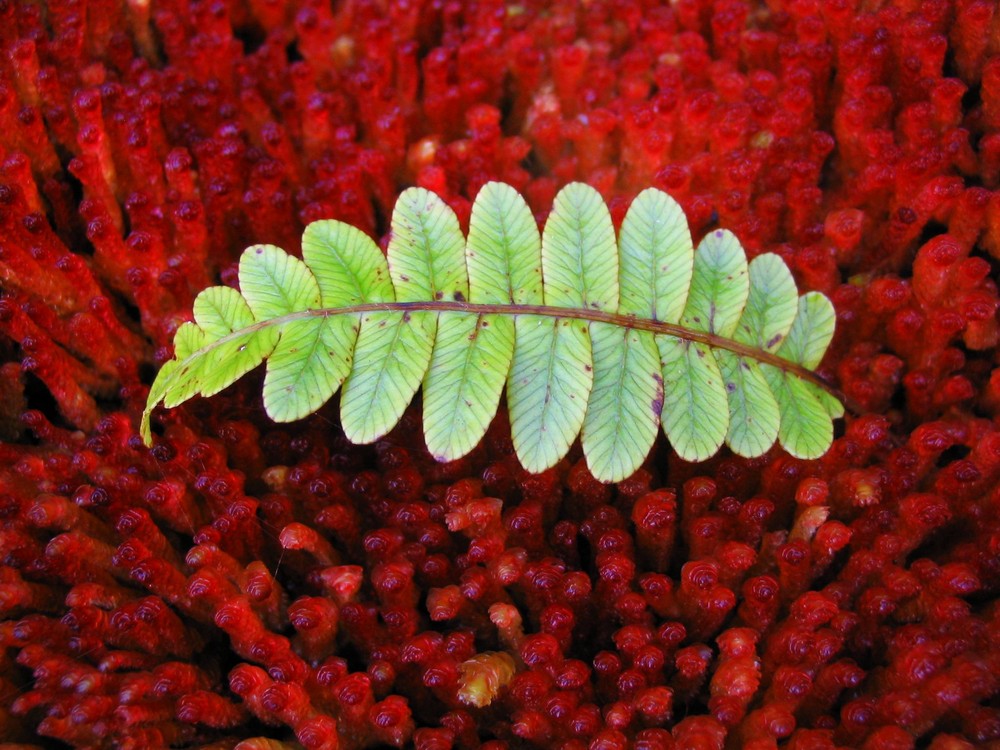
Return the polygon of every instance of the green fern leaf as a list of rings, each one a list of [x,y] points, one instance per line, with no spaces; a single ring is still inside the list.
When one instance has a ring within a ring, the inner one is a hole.
[[[334,394],[349,370],[351,360],[340,355],[353,341],[353,326],[350,320],[317,318],[291,321],[276,327],[277,339],[269,353],[263,389],[264,408],[270,417],[279,422],[293,421],[314,412]],[[220,304],[215,306],[221,317],[214,329],[209,329],[199,316],[197,300],[195,306],[195,320],[207,335],[225,334],[227,328],[233,331],[257,321],[265,321],[301,311],[321,308],[323,300],[317,279],[305,263],[270,245],[256,245],[246,250],[240,260],[239,279],[242,297],[234,290],[227,290],[225,310]],[[256,339],[265,340],[259,331],[244,351],[253,351]],[[245,299],[246,310],[240,308],[235,301]],[[219,385],[231,383],[227,378],[220,380]]]
[[[175,376],[182,362],[206,344],[205,332],[194,323],[186,322],[177,329],[174,340],[175,358],[164,363],[151,386],[148,398],[148,405],[140,426],[140,433],[144,441],[148,444],[152,439],[148,416],[151,406],[164,401],[167,392],[177,387],[179,381]],[[197,394],[196,387],[184,398],[180,399],[177,403],[181,403]]]
[[[663,375],[655,338],[652,332],[592,322],[590,328],[594,354],[594,386],[583,426],[582,447],[594,475],[617,482],[632,474],[642,463],[655,441],[664,401]],[[693,270],[693,246],[687,225],[679,206],[666,193],[648,188],[633,201],[623,221],[619,242],[619,314],[676,323],[684,309]]]
[[[370,443],[387,433],[398,421],[419,387],[429,367],[437,330],[437,312],[415,311],[399,313],[372,313],[362,319],[355,356],[355,366],[345,384],[341,402],[341,422],[347,438],[356,443]],[[389,269],[397,302],[414,302],[446,299],[464,301],[468,296],[468,283],[464,259],[464,240],[455,214],[439,197],[421,188],[410,188],[399,197],[392,218],[392,234],[387,251]]]
[[[472,315],[445,312],[440,314],[439,328],[429,369],[424,382],[423,419],[425,441],[429,452],[440,461],[454,460],[467,454],[480,442],[495,415],[511,362],[514,346],[514,323],[509,317],[494,315]]]
[[[303,235],[302,252],[304,262],[314,274],[320,290],[322,303],[325,308],[344,307],[370,302],[388,302],[396,298],[385,257],[371,238],[356,228],[338,221],[324,220],[315,222],[307,226]]]
[[[255,368],[272,352],[276,344],[279,332],[274,329],[265,328],[237,334],[231,338],[227,337],[202,363],[202,367],[198,375],[201,385],[199,391],[202,395],[208,397],[218,393]],[[167,404],[178,404],[176,393],[164,399]]]
[[[771,448],[778,437],[780,424],[780,410],[773,394],[757,362],[749,358],[739,356],[727,351],[718,351],[716,355],[726,391],[730,416],[725,442],[735,454],[750,457],[761,455]]]
[[[746,456],[758,456],[769,450],[779,436],[780,408],[756,360],[719,349],[717,356],[724,379],[729,403],[730,419],[726,442],[736,454]],[[749,296],[733,336],[735,340],[764,351],[773,352],[778,348],[791,327],[797,312],[798,295],[791,273],[779,256],[764,253],[749,264]]]
[[[566,454],[581,429],[593,383],[593,363],[590,339],[585,322],[548,317],[524,315],[515,320],[515,349],[508,384],[507,395],[514,449],[521,463],[528,471],[537,473],[553,466]]]
[[[541,244],[537,225],[524,199],[508,184],[493,182],[483,186],[472,207],[466,250],[471,302],[478,304],[500,304],[539,305],[543,303],[542,284]]]
[[[831,419],[841,416],[842,412],[839,401],[834,406],[820,389],[790,372],[765,363],[761,369],[776,398],[781,412],[780,441],[788,452],[800,458],[813,459],[823,455],[832,441],[833,429]],[[797,315],[787,336],[777,351],[779,356],[809,369],[817,367],[833,335],[835,319],[834,307],[824,295],[811,291],[799,298]]]
[[[362,319],[360,332],[354,354],[354,367],[344,385],[340,407],[341,424],[346,436],[351,442],[359,444],[371,443],[388,432],[399,420],[420,385],[429,364],[436,331],[436,315],[427,313],[413,315],[401,312],[366,314]]]
[[[808,369],[813,369],[818,366],[833,336],[835,321],[835,311],[829,299],[817,292],[810,292],[798,298],[798,310],[788,334],[778,351],[779,355]]]
[[[357,335],[355,321],[346,318],[321,318],[292,321],[281,327],[280,339],[268,359],[263,389],[263,400],[265,411],[276,422],[286,422],[298,420],[316,411],[334,395],[349,374],[353,360],[351,354]]]
[[[729,434],[730,414],[725,382],[712,349],[702,344],[661,335],[658,339],[666,394],[662,416],[664,431],[680,456],[689,461],[703,461],[717,452]],[[735,237],[726,230],[716,230],[703,239],[695,253],[691,285],[681,319],[681,324],[693,330],[726,337],[734,331],[749,294],[749,285],[746,256]]]
[[[192,355],[209,343],[209,339],[205,331],[197,323],[186,322],[179,327],[174,337],[175,358],[172,362],[183,360]],[[226,289],[225,287],[215,287],[209,290],[205,290],[202,294],[217,290]]]
[[[664,397],[660,361],[653,334],[602,323],[590,323],[594,365],[594,383],[583,426],[582,445],[589,467],[594,475],[613,481],[619,481],[633,474],[641,465],[655,441]]]
[[[722,446],[729,426],[728,403],[721,372],[710,348],[703,344],[665,335],[656,337],[660,355],[665,394],[661,418],[664,432],[679,455],[687,461],[702,461],[714,455]]]
[[[423,422],[425,439],[429,452],[440,460],[454,460],[466,454],[480,442],[496,412],[510,366],[514,349],[514,325],[512,317],[492,314],[468,315],[460,313],[441,313],[437,340],[424,384]],[[488,183],[481,191],[473,205],[465,253],[470,289],[470,301],[475,304],[542,304],[540,236],[535,221],[522,197],[510,186],[500,183]]]
[[[807,389],[822,405],[831,419],[834,420],[843,417],[845,413],[844,403],[837,396],[812,382],[802,380]]]
[[[359,316],[342,316],[303,321],[298,335],[288,332],[271,358],[264,390],[265,409],[275,421],[293,421],[315,411],[334,395],[350,373],[360,325]],[[345,307],[371,302],[389,302],[396,299],[386,260],[374,242],[361,231],[342,222],[325,220],[309,224],[303,235],[303,260],[315,276],[323,308]],[[281,398],[282,381],[294,386],[283,393],[302,393],[301,399]],[[267,399],[269,379],[278,398]],[[298,353],[302,351],[308,352],[304,362]]]
[[[191,343],[192,351],[203,343],[196,339],[215,340],[252,325],[256,321],[246,299],[237,290],[227,287],[213,287],[205,290],[199,294],[195,301],[193,308],[195,323],[185,325],[189,335],[195,339]]]
[[[565,454],[581,430],[594,380],[591,344],[587,323],[564,320],[536,320],[526,316],[517,320],[514,353],[508,393],[514,447],[520,461],[529,471],[538,472],[550,467]],[[559,191],[542,235],[542,268],[544,301],[547,306],[616,311],[618,302],[617,251],[613,225],[607,207],[595,189],[582,183],[574,183]]]
[[[496,412],[505,383],[515,452],[527,470],[539,473],[561,460],[579,436],[590,470],[602,481],[621,481],[643,464],[660,426],[682,459],[705,460],[726,444],[739,455],[760,456],[778,440],[792,455],[815,459],[832,442],[832,420],[844,414],[836,394],[813,373],[831,341],[836,318],[830,301],[816,292],[799,297],[790,273],[780,257],[765,253],[749,264],[736,238],[724,229],[709,233],[694,251],[684,216],[672,198],[654,188],[641,192],[627,212],[617,242],[607,206],[592,187],[574,183],[561,190],[541,236],[525,201],[510,186],[491,182],[476,196],[466,241],[453,212],[440,198],[418,187],[403,192],[394,210],[387,256],[361,231],[337,221],[315,222],[304,232],[302,261],[269,244],[250,247],[240,259],[240,291],[217,286],[197,296],[192,321],[177,328],[174,359],[166,363],[152,384],[140,431],[151,442],[150,414],[158,403],[173,407],[197,395],[211,396],[266,360],[263,400],[269,416],[287,422],[314,412],[343,386],[340,407],[342,429],[353,442],[372,442],[394,428],[422,382],[424,433],[429,451],[440,460],[456,460],[477,446]]]
[[[271,245],[256,245],[249,248],[242,254],[239,267],[239,277],[240,289],[255,320],[262,321],[268,320],[301,310],[319,308],[321,299],[318,284],[310,269],[300,260]]]
[[[392,233],[387,252],[389,267],[398,301],[454,300],[464,301],[469,298],[468,276],[465,264],[465,242],[456,215],[438,196],[422,188],[410,188],[402,193],[397,202],[392,217]]]
[[[727,338],[735,329],[749,296],[749,282],[747,258],[736,237],[726,230],[717,230],[707,235],[700,243],[695,254],[691,287],[681,321],[685,326]]]
[[[173,371],[170,383],[166,384],[162,396],[165,406],[172,408],[197,394],[211,397],[259,365],[274,348],[278,332],[274,328],[252,329],[255,319],[246,298],[235,290],[227,287],[215,287],[202,291],[195,300],[194,309],[195,323],[183,324],[175,336],[175,349],[185,356]],[[192,356],[210,343],[219,343],[203,357]]]
[[[824,454],[832,441],[833,431],[831,419],[823,405],[801,379],[772,367],[763,367],[764,375],[779,405],[781,422],[779,438],[783,446],[790,454],[803,459],[817,459]]]
[[[750,346],[770,352],[776,351],[785,339],[795,320],[798,309],[798,295],[794,280],[783,260],[775,254],[767,253],[756,257],[748,266],[750,287],[747,303],[734,333],[734,339]]]
[[[694,255],[692,240],[686,220],[678,204],[667,194],[652,187],[641,192],[630,206],[623,221],[619,238],[621,313],[671,323],[677,323],[684,309],[691,283]]]
[[[607,207],[597,191],[588,185],[574,182],[562,189],[556,196],[552,213],[546,222],[542,237],[542,266],[545,304],[549,306],[615,311],[619,304],[618,257],[613,224]]]

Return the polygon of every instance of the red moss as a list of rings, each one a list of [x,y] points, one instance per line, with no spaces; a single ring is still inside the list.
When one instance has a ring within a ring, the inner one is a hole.
[[[313,747],[623,747],[959,748],[1000,740],[994,600],[1000,590],[998,300],[994,259],[1000,255],[1000,15],[984,0],[881,4],[683,0],[661,8],[638,3],[327,4],[256,1],[153,4],[0,3],[0,582],[0,736],[13,742],[125,747],[261,745],[261,737]],[[613,488],[596,483],[578,452],[547,473],[528,476],[515,462],[503,416],[469,458],[439,466],[424,451],[415,405],[398,430],[372,447],[350,446],[338,432],[334,406],[294,426],[277,426],[264,418],[254,378],[213,398],[159,413],[155,446],[146,450],[133,430],[154,368],[171,356],[170,341],[202,287],[235,281],[235,259],[246,244],[270,241],[296,253],[303,225],[318,218],[346,219],[381,240],[397,192],[414,183],[440,192],[465,224],[477,189],[495,178],[522,190],[541,221],[561,183],[585,179],[605,195],[617,223],[637,191],[654,184],[679,200],[697,237],[718,225],[733,229],[752,255],[773,250],[786,259],[801,288],[826,292],[837,307],[838,332],[822,369],[856,404],[824,458],[803,463],[777,449],[755,461],[728,455],[691,467],[659,443],[640,472]],[[515,675],[479,706],[460,699],[464,666],[499,651]]]

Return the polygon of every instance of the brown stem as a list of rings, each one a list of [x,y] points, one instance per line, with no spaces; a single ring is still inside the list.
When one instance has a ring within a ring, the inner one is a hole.
[[[456,312],[472,314],[528,315],[598,322],[660,334],[664,334],[722,349],[771,365],[822,388],[840,401],[856,415],[861,411],[846,395],[812,371],[800,365],[749,345],[711,333],[695,330],[676,324],[598,310],[534,305],[474,303],[459,301],[437,300],[433,301],[414,301],[372,302],[337,308],[324,308],[299,311],[256,323],[219,339],[193,355],[215,348],[230,339],[248,332],[307,318],[374,312]]]

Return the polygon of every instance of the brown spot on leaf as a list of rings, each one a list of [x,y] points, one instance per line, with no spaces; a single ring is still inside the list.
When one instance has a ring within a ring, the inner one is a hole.
[[[453,296],[454,296],[455,301],[461,302],[465,302],[466,301],[464,296],[462,292],[460,291],[456,291]]]

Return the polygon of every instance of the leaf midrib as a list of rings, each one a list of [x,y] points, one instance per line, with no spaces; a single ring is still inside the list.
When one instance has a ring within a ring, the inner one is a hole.
[[[272,267],[264,265],[260,267],[261,272],[266,275],[271,282],[272,286],[279,294],[282,301],[287,309],[293,309],[299,303],[291,295],[300,293],[294,290],[292,286],[287,286],[283,283],[286,276],[278,277]],[[320,298],[319,290],[317,285],[316,290],[316,299]]]
[[[554,321],[553,326],[553,334],[550,340],[549,354],[546,358],[546,372],[544,380],[545,386],[545,394],[543,400],[541,412],[538,421],[539,431],[544,432],[548,429],[548,417],[552,403],[551,393],[553,382],[553,374],[556,363],[556,356],[558,344],[559,329],[558,325]]]
[[[375,385],[373,389],[373,393],[382,393],[382,384],[388,370],[389,364],[393,360],[389,355],[395,350],[405,327],[408,322],[405,315],[394,328],[392,339],[385,348],[387,353],[384,359],[383,366],[378,369]],[[372,412],[376,404],[376,400],[371,400],[363,411],[364,417],[363,421],[367,426],[370,421]],[[373,324],[380,322],[375,318],[370,318],[363,322]],[[338,310],[343,310],[348,308],[331,308]],[[292,315],[282,316],[289,319]],[[360,325],[359,327],[359,339],[360,337]],[[332,317],[328,315],[322,317]]]
[[[303,359],[304,362],[311,362],[317,350],[321,348],[323,333],[322,326],[315,331],[315,336],[309,345],[307,354]],[[292,385],[285,386],[285,390],[290,391],[298,388],[301,383],[306,372],[306,367],[300,367],[293,376]],[[275,351],[278,350],[276,345]]]
[[[278,327],[297,320],[318,317],[326,318],[341,315],[353,315],[372,312],[458,312],[473,315],[493,314],[510,316],[529,315],[563,319],[572,319],[611,324],[620,327],[674,336],[689,342],[701,343],[715,349],[723,349],[775,367],[823,389],[855,411],[850,399],[814,372],[801,365],[771,353],[729,338],[671,323],[593,309],[535,305],[476,303],[447,300],[371,302],[351,306],[302,310],[260,321],[222,337],[195,351],[181,363],[198,358],[240,335],[274,326]]]
[[[622,406],[626,401],[620,396],[628,390],[624,387],[627,375],[629,371],[627,365],[629,348],[632,343],[627,335],[624,338],[624,343],[625,351],[620,360],[620,366],[618,370],[616,394],[618,394],[616,399],[618,406]],[[619,422],[616,426],[613,435],[612,453],[616,453],[617,447],[621,444],[622,433],[621,428],[623,423]]]
[[[324,246],[324,251],[328,252],[334,256],[339,262],[342,270],[346,271],[346,276],[354,288],[349,292],[359,299],[364,299],[366,295],[370,295],[371,289],[366,290],[365,286],[375,286],[364,284],[361,276],[350,262],[349,257],[344,253],[342,253],[337,245],[332,243],[329,243]],[[322,286],[320,286],[321,296],[322,299]],[[373,275],[376,269],[371,269]],[[320,280],[317,276],[317,281],[319,284]]]
[[[461,387],[457,398],[453,402],[452,413],[459,413],[461,410],[461,403],[463,403],[466,390],[471,387],[471,382],[467,374],[472,368],[472,364],[476,348],[476,344],[481,333],[480,327],[482,320],[482,316],[478,316],[472,333],[469,339],[469,345],[465,347],[464,360],[460,368],[462,373]],[[439,325],[442,323],[439,319]]]

